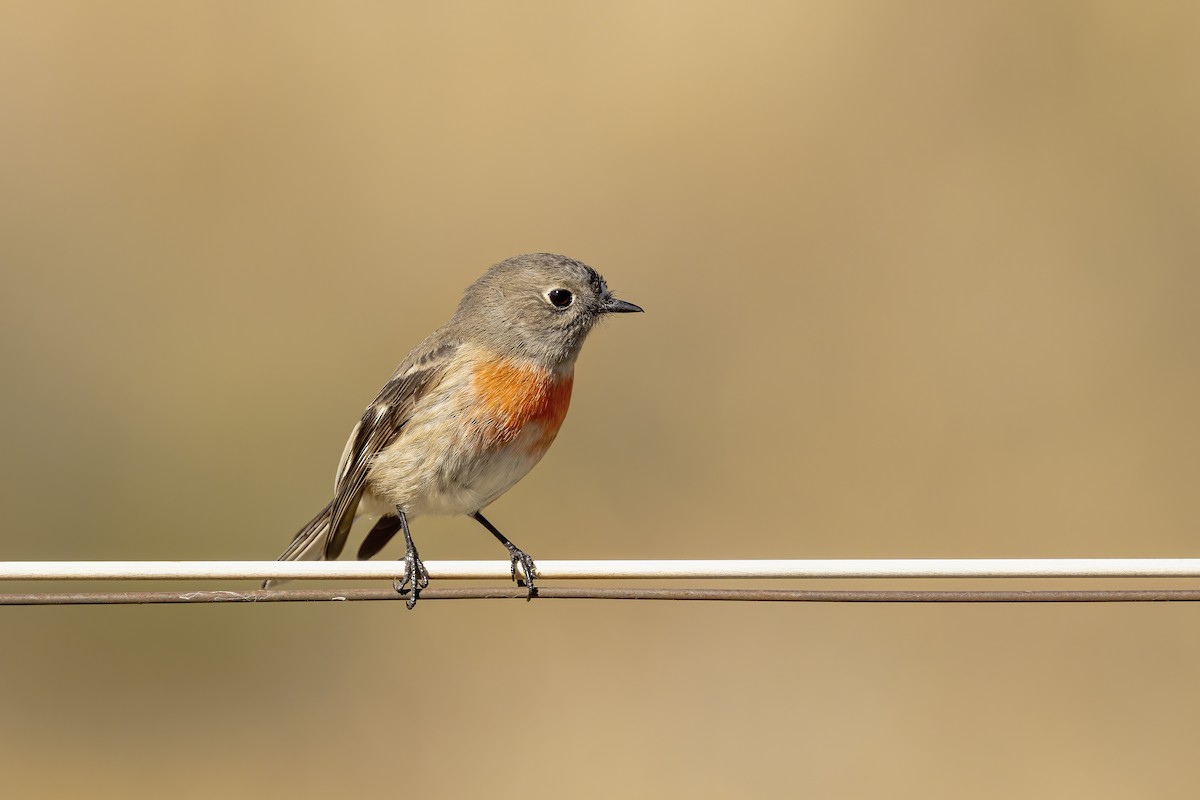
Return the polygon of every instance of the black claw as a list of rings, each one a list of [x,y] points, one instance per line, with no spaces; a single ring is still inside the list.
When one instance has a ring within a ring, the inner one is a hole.
[[[518,586],[528,586],[528,593],[527,600],[531,600],[537,593],[534,583],[536,576],[536,569],[533,559],[526,553],[518,548],[509,540],[478,511],[471,516],[477,521],[508,549],[510,555],[511,577]],[[526,580],[519,579],[517,575],[517,566],[519,562]]]
[[[399,524],[404,534],[406,542],[406,550],[404,558],[405,570],[403,579],[393,579],[393,589],[400,594],[405,594],[406,587],[411,587],[411,592],[406,601],[406,607],[410,610],[414,608],[419,598],[420,591],[429,585],[429,576],[413,542],[408,528],[406,516],[402,510],[398,507]]]
[[[411,587],[411,592],[406,602],[407,608],[411,610],[416,604],[420,591],[429,585],[429,575],[415,548],[407,550],[404,558],[405,572],[403,578],[393,580],[393,587],[397,593],[404,594],[407,587]]]
[[[528,586],[527,600],[531,600],[536,594],[536,589],[534,582],[536,575],[536,567],[532,557],[520,549],[510,545],[510,562],[512,579],[519,586]],[[520,564],[525,581],[518,577],[517,572],[518,563]]]

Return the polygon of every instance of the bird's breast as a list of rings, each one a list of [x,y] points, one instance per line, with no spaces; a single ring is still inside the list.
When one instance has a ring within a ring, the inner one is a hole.
[[[527,438],[530,449],[545,450],[553,440],[567,413],[573,385],[572,371],[561,372],[511,361],[494,361],[477,368],[472,376],[475,392],[483,418],[482,432],[489,445],[510,444],[521,438],[523,432],[534,435]]]

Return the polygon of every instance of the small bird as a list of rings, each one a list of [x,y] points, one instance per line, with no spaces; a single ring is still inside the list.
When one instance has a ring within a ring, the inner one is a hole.
[[[454,316],[409,353],[351,431],[336,472],[333,500],[299,531],[279,560],[332,560],[340,556],[355,518],[362,517],[374,524],[356,554],[361,561],[373,557],[400,530],[406,544],[404,577],[393,582],[397,593],[411,588],[406,604],[410,610],[430,580],[412,539],[409,523],[420,514],[471,515],[508,549],[513,580],[518,582],[518,564],[532,598],[536,571],[534,560],[506,537],[480,513],[530,471],[553,443],[567,412],[572,390],[574,365],[587,334],[600,319],[612,313],[642,312],[640,306],[615,298],[594,268],[556,253],[516,255],[491,267],[466,290]]]

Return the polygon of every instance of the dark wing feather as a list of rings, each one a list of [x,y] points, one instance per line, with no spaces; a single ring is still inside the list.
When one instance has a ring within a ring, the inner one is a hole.
[[[328,521],[330,509],[332,505],[332,500],[295,535],[288,547],[278,559],[280,562],[301,559],[309,549],[315,545],[318,539],[325,540],[328,529]],[[273,581],[267,580],[264,584],[264,588],[268,588]]]
[[[394,515],[386,515],[379,520],[364,539],[358,551],[356,558],[360,560],[368,560],[381,551],[401,528],[399,517]]]
[[[324,556],[327,560],[336,559],[344,547],[375,456],[393,442],[407,423],[417,402],[444,377],[449,356],[457,347],[452,344],[439,347],[418,358],[411,357],[384,387],[375,400],[366,410],[351,435],[339,466],[334,497],[330,510],[330,530],[325,543]]]

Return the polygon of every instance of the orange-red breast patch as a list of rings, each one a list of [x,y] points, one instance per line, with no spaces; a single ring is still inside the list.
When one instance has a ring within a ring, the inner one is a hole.
[[[542,428],[542,435],[532,444],[535,449],[544,449],[552,442],[567,413],[573,385],[573,374],[557,375],[548,370],[498,360],[477,369],[473,377],[477,397],[487,412],[488,439],[494,444],[504,444],[514,441],[525,426],[535,422]]]

